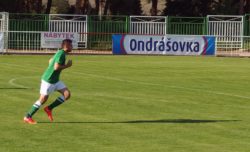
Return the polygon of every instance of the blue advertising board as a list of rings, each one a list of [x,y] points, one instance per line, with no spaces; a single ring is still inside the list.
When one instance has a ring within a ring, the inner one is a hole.
[[[121,35],[117,34],[119,35],[113,35],[112,38],[112,43],[113,54],[116,55],[137,54],[141,54],[164,55],[215,55],[216,49],[215,45],[216,39],[214,36],[199,36],[177,35],[165,35],[161,36],[139,35]]]

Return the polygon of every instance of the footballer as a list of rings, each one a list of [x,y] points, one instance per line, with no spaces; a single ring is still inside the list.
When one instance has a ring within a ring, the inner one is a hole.
[[[57,51],[57,52],[49,61],[49,65],[47,69],[45,71],[42,77],[40,91],[40,97],[33,105],[24,118],[24,122],[30,124],[34,124],[38,123],[36,121],[32,119],[33,116],[39,109],[48,99],[50,94],[56,91],[57,91],[62,94],[61,95],[61,96],[57,98],[54,102],[44,108],[44,110],[48,116],[48,117],[51,122],[53,121],[52,110],[56,107],[60,105],[70,98],[70,94],[71,95],[69,90],[63,82],[59,80],[61,72],[66,69],[71,67],[72,65],[72,60],[68,60],[67,64],[66,61],[66,54],[70,53],[72,50],[72,40],[68,39],[64,39],[62,43],[62,49]]]

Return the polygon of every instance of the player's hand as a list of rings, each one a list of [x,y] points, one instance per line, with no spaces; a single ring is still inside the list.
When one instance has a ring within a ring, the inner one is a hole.
[[[67,67],[71,67],[72,65],[72,60],[68,60],[67,65],[66,63]]]

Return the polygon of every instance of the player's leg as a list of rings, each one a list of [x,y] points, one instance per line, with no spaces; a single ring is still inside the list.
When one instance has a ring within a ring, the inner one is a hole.
[[[33,104],[31,108],[28,112],[24,118],[24,122],[31,124],[36,124],[36,123],[32,118],[32,117],[47,100],[48,100],[49,96],[49,95],[54,89],[55,88],[53,84],[50,84],[44,81],[42,81],[40,91],[40,96],[38,100]]]
[[[70,90],[69,92],[68,88],[64,88],[60,90],[57,91],[59,92],[63,95],[59,97],[52,103],[52,104],[47,107],[51,110],[52,110],[63,103],[70,98]]]
[[[56,86],[56,90],[61,93],[61,96],[59,97],[52,103],[48,106],[44,108],[44,109],[48,116],[51,121],[53,121],[52,110],[60,105],[70,98],[70,94],[71,96],[69,89],[65,86],[63,82],[61,82],[61,81],[57,83]]]
[[[60,81],[61,82],[59,82],[54,86],[56,86],[56,90],[61,93],[61,96],[56,99],[53,103],[48,106],[49,110],[52,110],[56,107],[60,105],[70,98],[70,94],[71,95],[69,90],[65,85],[64,83]]]
[[[29,111],[26,115],[27,118],[32,118],[32,117],[39,109],[48,99],[50,97],[47,95],[40,95],[39,101],[38,99],[33,105]]]
[[[36,121],[33,120],[32,117],[40,108],[48,99],[50,97],[47,95],[40,95],[40,96],[39,100],[38,100],[33,104],[31,108],[28,112],[24,118],[24,122],[30,124],[36,124]]]

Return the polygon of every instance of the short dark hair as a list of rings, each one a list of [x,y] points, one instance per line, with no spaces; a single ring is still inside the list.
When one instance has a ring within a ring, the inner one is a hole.
[[[72,40],[70,39],[64,39],[62,42],[62,47],[67,43],[68,43],[72,44]]]

